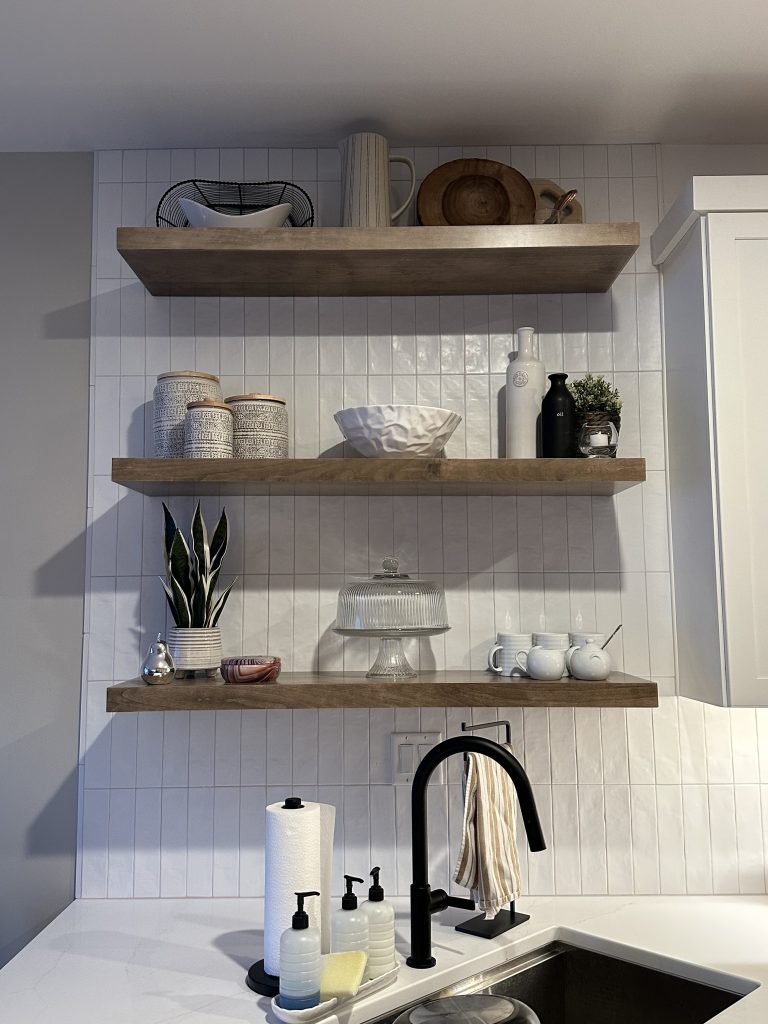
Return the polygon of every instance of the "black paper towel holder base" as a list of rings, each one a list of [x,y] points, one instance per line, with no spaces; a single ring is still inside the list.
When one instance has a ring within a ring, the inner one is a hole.
[[[276,996],[279,992],[279,977],[266,972],[263,959],[253,964],[249,969],[246,976],[246,983],[251,990],[261,995],[272,997]]]

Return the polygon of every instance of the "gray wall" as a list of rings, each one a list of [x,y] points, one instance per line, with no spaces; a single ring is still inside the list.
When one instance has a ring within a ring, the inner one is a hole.
[[[92,196],[92,155],[76,153],[0,154],[0,560],[0,649],[2,661],[2,704],[0,712],[0,965],[9,959],[73,898],[77,820],[77,760],[83,620],[89,375],[88,371]]]
[[[695,175],[743,175],[768,174],[768,145],[667,144],[661,146],[662,186],[662,213],[668,210],[689,178]]]

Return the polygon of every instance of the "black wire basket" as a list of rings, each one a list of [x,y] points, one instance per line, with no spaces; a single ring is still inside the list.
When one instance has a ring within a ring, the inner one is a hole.
[[[221,213],[233,215],[242,215],[266,209],[284,203],[290,203],[293,209],[286,222],[287,226],[296,227],[312,226],[314,222],[314,209],[310,197],[306,191],[294,183],[283,181],[249,182],[227,182],[199,179],[190,179],[179,182],[166,191],[159,201],[156,213],[156,223],[158,227],[189,227],[189,222],[178,200],[184,198],[193,200]]]

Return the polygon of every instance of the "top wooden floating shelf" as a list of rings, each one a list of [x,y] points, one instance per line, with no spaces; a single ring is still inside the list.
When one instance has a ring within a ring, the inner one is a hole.
[[[112,481],[149,495],[196,494],[475,494],[612,494],[646,480],[645,459],[365,459],[361,458],[277,459],[203,459],[115,458],[112,463]]]
[[[640,245],[638,223],[604,224],[454,227],[250,229],[117,228],[117,250],[153,295],[270,296],[318,296],[606,292]]]

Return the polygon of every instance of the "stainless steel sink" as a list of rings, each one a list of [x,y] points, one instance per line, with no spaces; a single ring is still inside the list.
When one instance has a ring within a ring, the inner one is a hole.
[[[483,974],[474,976],[434,994],[433,998],[450,995],[474,993],[491,993],[511,996],[529,1005],[539,1017],[542,1024],[704,1024],[743,997],[755,985],[737,978],[742,991],[738,992],[691,980],[665,971],[639,965],[617,957],[590,951],[558,940]],[[377,1024],[390,1024],[407,1006],[378,1019]]]

